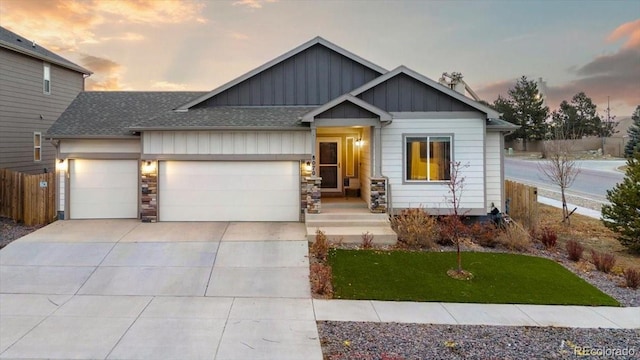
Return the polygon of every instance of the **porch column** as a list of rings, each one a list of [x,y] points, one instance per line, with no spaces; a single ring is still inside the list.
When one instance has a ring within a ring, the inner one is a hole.
[[[316,127],[314,123],[312,123],[311,126],[311,141],[310,139],[311,145],[310,143],[311,149],[311,160],[312,170],[311,174],[312,178],[317,176],[316,167],[317,163],[316,152],[316,146],[317,132]]]
[[[373,155],[372,173],[374,177],[381,177],[381,158],[382,154],[381,137],[381,127],[379,124],[372,127],[373,135],[373,145],[372,143],[373,148],[372,157]]]

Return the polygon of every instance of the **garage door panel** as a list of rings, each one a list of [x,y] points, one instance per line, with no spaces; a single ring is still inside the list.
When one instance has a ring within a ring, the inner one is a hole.
[[[162,221],[267,221],[291,221],[297,221],[297,211],[295,215],[296,219],[292,220],[292,213],[289,207],[276,207],[272,206],[261,209],[256,207],[249,217],[245,207],[215,206],[186,206],[182,207],[174,206],[163,211],[162,215]]]
[[[89,160],[77,159],[70,162],[70,218],[75,219],[108,218],[138,218],[138,165],[136,160]]]
[[[160,164],[159,177],[159,216],[161,221],[299,221],[299,166],[297,162],[213,162],[167,161]]]
[[[84,189],[77,189],[73,192],[75,196],[74,203],[79,204],[83,203],[88,204],[102,204],[106,203],[115,204],[136,204],[130,199],[137,196],[135,189],[98,189],[101,191],[96,191],[96,189],[90,188],[86,188]]]
[[[88,189],[97,189],[101,188],[116,189],[132,189],[132,182],[135,180],[137,184],[137,178],[133,179],[125,173],[101,174],[95,173],[93,174],[85,174],[75,177],[75,181],[79,188]]]

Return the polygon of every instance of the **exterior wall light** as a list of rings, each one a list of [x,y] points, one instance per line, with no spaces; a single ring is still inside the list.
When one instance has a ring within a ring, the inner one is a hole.
[[[309,172],[312,170],[311,162],[309,161],[307,161],[305,165],[305,170]]]
[[[362,146],[363,142],[364,141],[360,138],[358,138],[355,143],[358,147]]]
[[[56,171],[66,171],[67,169],[67,161],[64,159],[58,159],[58,160],[55,167],[56,169]]]
[[[155,167],[155,162],[147,160],[143,162],[142,169],[142,173],[146,174],[150,174],[154,172],[155,172],[156,166]]]

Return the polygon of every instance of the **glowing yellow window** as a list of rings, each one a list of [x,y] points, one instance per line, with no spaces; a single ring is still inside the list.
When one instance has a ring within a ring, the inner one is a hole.
[[[408,181],[446,181],[450,179],[450,165],[452,157],[451,152],[451,136],[422,136],[420,137],[406,137],[406,163],[405,167],[406,171],[405,179]]]

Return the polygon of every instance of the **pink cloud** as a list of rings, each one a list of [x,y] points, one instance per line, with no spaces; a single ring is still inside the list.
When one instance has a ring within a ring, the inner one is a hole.
[[[614,30],[607,38],[611,41],[623,39],[625,41],[621,49],[612,54],[598,56],[584,65],[571,67],[569,71],[578,77],[563,84],[548,86],[547,97],[547,104],[551,110],[556,109],[562,100],[569,100],[579,92],[584,92],[593,99],[595,103],[600,105],[600,111],[607,102],[608,98],[626,111],[640,105],[640,53],[640,20],[623,24]],[[477,89],[477,93],[488,102],[493,102],[500,94],[504,97],[508,96],[508,90],[515,86],[517,79],[508,79],[489,84]],[[624,111],[619,115],[625,115]]]
[[[233,6],[245,6],[249,8],[256,9],[262,8],[264,3],[273,3],[277,1],[275,0],[237,0],[232,3]]]
[[[92,76],[86,79],[86,90],[99,91],[124,90],[124,86],[120,80],[123,69],[123,66],[109,59],[88,55],[84,55],[80,61],[83,66],[94,72]]]
[[[121,35],[97,37],[95,31],[98,26],[109,22],[132,23],[142,23],[152,25],[193,21],[200,23],[206,22],[200,15],[206,4],[200,1],[156,0],[117,1],[87,0],[49,0],[44,7],[42,0],[22,0],[18,1],[0,1],[0,10],[3,26],[8,28],[28,38],[37,35],[36,41],[54,52],[67,51],[76,51],[80,43],[94,43],[115,38],[131,41],[140,39],[139,34],[127,33]]]
[[[624,38],[627,38],[622,48],[636,48],[640,47],[640,19],[628,22],[621,25],[612,32],[606,39],[611,42],[617,41]]]

